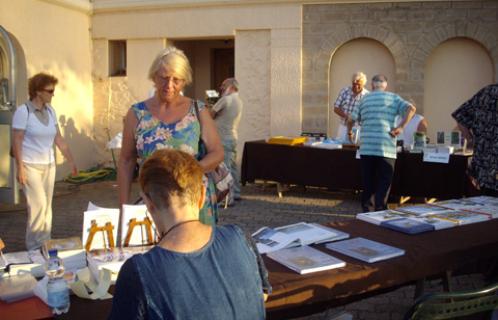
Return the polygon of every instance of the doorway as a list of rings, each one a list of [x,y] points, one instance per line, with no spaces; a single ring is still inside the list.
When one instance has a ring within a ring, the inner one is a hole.
[[[234,58],[234,48],[223,48],[219,49],[212,49],[212,77],[211,84],[212,88],[219,88],[220,84],[227,78],[234,77],[235,73]]]
[[[185,88],[184,94],[189,97],[202,100],[205,100],[206,90],[218,89],[220,84],[225,78],[234,76],[235,67],[234,62],[234,39],[201,39],[199,40],[170,40],[171,44],[184,51],[190,62],[193,72],[193,82],[189,87]]]

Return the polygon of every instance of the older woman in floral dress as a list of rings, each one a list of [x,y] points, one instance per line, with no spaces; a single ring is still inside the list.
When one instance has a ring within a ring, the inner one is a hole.
[[[192,72],[188,59],[182,51],[173,47],[169,47],[160,52],[152,64],[149,71],[149,79],[153,81],[156,89],[153,97],[132,106],[126,115],[123,133],[123,139],[118,168],[118,178],[120,205],[130,202],[130,188],[136,163],[140,165],[156,150],[167,148],[182,150],[198,158],[202,168],[206,174],[215,168],[223,159],[223,148],[214,123],[203,103],[199,101],[197,103],[199,111],[198,117],[195,108],[195,101],[181,94],[185,86],[192,82]],[[206,189],[206,199],[200,214],[200,220],[206,224],[216,224],[218,211],[214,183],[205,175],[204,182]],[[199,159],[199,139],[204,141],[207,151],[205,156]]]

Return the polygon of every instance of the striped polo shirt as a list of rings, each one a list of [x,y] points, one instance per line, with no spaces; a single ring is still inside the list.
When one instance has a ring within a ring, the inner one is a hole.
[[[406,113],[409,103],[396,94],[390,92],[378,91],[373,91],[364,97],[357,108],[353,111],[352,118],[355,121],[359,121],[361,125],[360,146],[360,155],[378,156],[388,158],[396,158],[396,138],[391,137],[389,132],[396,127],[396,115],[402,116]]]

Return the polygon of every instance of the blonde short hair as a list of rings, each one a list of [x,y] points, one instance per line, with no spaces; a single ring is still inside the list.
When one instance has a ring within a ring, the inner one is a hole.
[[[352,77],[352,82],[357,81],[355,80],[360,80],[364,86],[367,82],[367,78],[366,76],[363,72],[357,71],[359,72],[354,73]]]
[[[184,80],[186,85],[192,84],[192,69],[188,59],[182,50],[180,50],[175,47],[167,47],[160,52],[156,57],[150,67],[149,70],[148,78],[153,81],[158,71],[163,67],[170,69],[176,77]]]

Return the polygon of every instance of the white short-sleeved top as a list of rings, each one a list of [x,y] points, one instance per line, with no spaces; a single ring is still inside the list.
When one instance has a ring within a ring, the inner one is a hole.
[[[24,130],[24,137],[22,147],[22,161],[27,163],[38,164],[51,164],[55,162],[54,150],[53,146],[55,137],[57,132],[57,123],[55,111],[48,103],[46,106],[48,114],[48,124],[43,124],[34,113],[38,112],[31,102],[27,102],[17,108],[13,116],[12,125],[13,129]]]

